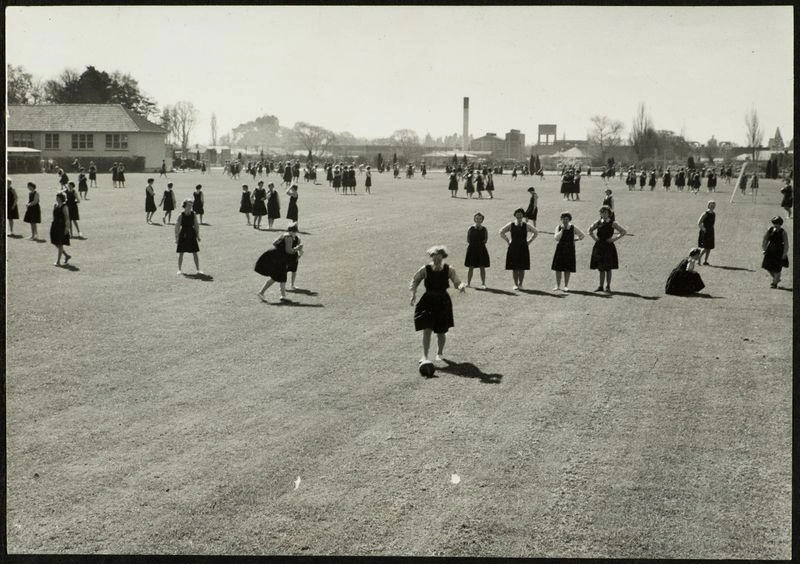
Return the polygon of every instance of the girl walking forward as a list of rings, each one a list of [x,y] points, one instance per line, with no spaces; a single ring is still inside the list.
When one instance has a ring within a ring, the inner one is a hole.
[[[451,193],[451,197],[456,197],[458,189],[458,180],[455,172],[451,172],[449,178],[449,183],[448,188]]]
[[[200,224],[198,220],[197,215],[193,210],[193,199],[186,198],[182,204],[183,209],[182,213],[178,215],[175,226],[175,238],[177,246],[176,252],[179,254],[178,261],[178,270],[177,275],[182,275],[182,269],[183,254],[186,252],[192,252],[197,274],[203,274],[199,266],[199,258],[198,258],[200,235]]]
[[[155,203],[155,191],[153,186],[154,180],[153,178],[148,178],[145,192],[145,201],[146,223],[151,225],[153,214],[157,211],[157,207]]]
[[[193,212],[199,216],[199,222],[202,226],[203,223],[204,207],[204,195],[202,192],[202,185],[198,184],[193,194],[194,201],[193,202]]]
[[[272,229],[274,220],[280,218],[280,209],[278,193],[273,183],[269,183],[267,193],[266,209],[268,221],[268,229]]]
[[[302,255],[303,246],[296,234],[298,228],[295,222],[288,226],[287,231],[275,240],[270,248],[260,256],[255,265],[254,271],[269,278],[257,293],[260,298],[265,301],[264,292],[275,282],[279,282],[281,301],[287,301],[285,288],[290,257],[294,255],[298,257]]]
[[[789,218],[792,218],[793,196],[793,189],[791,185],[791,181],[788,177],[784,179],[785,185],[781,190],[782,197],[781,206],[787,213]]]
[[[422,343],[423,347],[423,355],[419,363],[428,362],[431,339],[432,333],[436,333],[438,350],[434,360],[441,361],[446,340],[446,334],[449,328],[454,326],[452,303],[447,291],[451,280],[460,292],[464,292],[465,284],[460,281],[456,273],[443,261],[448,255],[446,248],[441,245],[435,245],[426,251],[431,261],[416,272],[412,278],[409,286],[411,293],[410,304],[414,306],[417,288],[424,279],[425,291],[416,306],[414,313],[414,323],[416,331],[423,331]]]
[[[167,188],[164,192],[159,205],[162,206],[164,213],[164,218],[162,219],[162,223],[167,224],[171,223],[171,214],[175,207],[175,196],[172,188],[174,183],[168,183]]]
[[[287,218],[293,222],[298,222],[298,208],[297,204],[298,198],[298,187],[295,183],[285,192],[289,197],[289,203],[287,209]]]
[[[565,212],[560,215],[561,224],[556,227],[554,237],[557,243],[551,267],[556,273],[556,286],[552,291],[557,291],[561,290],[561,277],[563,272],[564,278],[564,292],[569,292],[569,284],[570,274],[576,272],[575,240],[583,240],[584,234],[578,228],[571,224],[572,218],[570,212]]]
[[[523,219],[524,211],[521,207],[514,211],[515,219],[500,230],[499,234],[508,244],[507,248],[505,270],[512,270],[514,284],[512,289],[517,290],[522,289],[525,271],[530,269],[530,256],[529,245],[538,235],[537,229]],[[506,237],[507,232],[511,232],[511,238]],[[531,233],[529,239],[527,233]]]
[[[82,237],[78,222],[79,218],[80,220],[78,203],[79,201],[79,196],[75,189],[75,184],[70,181],[67,186],[66,190],[64,192],[70,220],[68,225],[69,227],[70,236],[73,237],[73,229],[72,231],[73,222],[78,234],[78,237]]]
[[[715,248],[715,208],[716,204],[714,200],[710,200],[707,204],[707,208],[698,221],[699,233],[697,246],[703,249],[701,256],[705,255],[704,265],[709,265],[708,258],[710,254],[711,250]]]
[[[260,229],[262,217],[267,214],[266,200],[267,198],[267,192],[263,186],[265,181],[259,181],[257,188],[253,190],[252,197],[252,203],[253,225],[254,229]]]
[[[487,175],[486,184],[486,191],[488,192],[490,199],[493,199],[494,185],[493,177],[491,172],[490,171]]]
[[[467,286],[470,286],[473,274],[473,269],[477,267],[480,269],[481,284],[480,289],[486,289],[485,280],[485,269],[490,266],[490,259],[486,244],[488,240],[488,230],[482,224],[484,220],[484,215],[478,211],[474,216],[474,225],[469,228],[467,235],[467,241],[468,245],[465,259],[464,266],[468,267],[467,282]]]
[[[85,173],[83,168],[80,168],[78,178],[78,192],[81,199],[88,199],[87,195],[88,193],[88,184],[87,177]]]
[[[247,225],[251,225],[250,218],[250,213],[254,210],[251,201],[251,194],[248,185],[244,184],[246,185],[242,185],[242,193],[241,195],[239,212],[246,214]]]
[[[367,165],[366,169],[365,186],[365,190],[367,194],[371,194],[372,179],[371,172],[371,167]]]
[[[789,266],[788,257],[788,237],[787,233],[783,228],[783,218],[776,216],[771,219],[772,225],[765,234],[762,241],[762,250],[763,254],[762,267],[769,272],[772,276],[771,288],[777,288],[780,281],[781,272],[782,268]]]
[[[57,259],[53,266],[61,266],[61,257],[64,256],[65,266],[72,257],[64,250],[64,245],[69,246],[70,242],[69,223],[70,225],[69,210],[66,204],[66,195],[62,192],[56,193],[56,202],[53,209],[53,218],[50,230],[50,240],[53,245],[57,247]]]
[[[595,242],[592,251],[590,261],[590,269],[599,270],[599,286],[595,291],[602,292],[605,283],[605,292],[611,292],[611,271],[619,268],[617,251],[614,242],[626,234],[626,230],[611,219],[611,210],[606,206],[600,206],[600,219],[593,223],[589,229],[589,234]],[[619,234],[614,235],[615,231]]]
[[[32,234],[29,240],[36,240],[38,236],[37,227],[40,222],[41,224],[41,209],[39,201],[39,195],[36,189],[36,185],[32,182],[28,182],[27,186],[29,190],[28,199],[25,213],[22,220],[30,224]]]

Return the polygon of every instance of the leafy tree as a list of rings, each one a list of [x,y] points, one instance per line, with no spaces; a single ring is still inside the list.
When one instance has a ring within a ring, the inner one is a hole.
[[[651,118],[647,113],[644,103],[641,103],[638,108],[634,117],[629,138],[631,144],[639,162],[648,157],[654,157],[658,149],[659,143],[659,137],[653,126]]]
[[[7,64],[7,86],[8,104],[36,104],[41,103],[44,99],[45,93],[43,85],[40,80],[34,79],[32,74],[26,72],[22,66],[16,66]]]
[[[689,156],[687,160],[687,169],[692,170],[694,170],[696,167],[695,163],[694,158],[693,156]]]
[[[309,155],[314,154],[321,156],[336,138],[334,133],[322,127],[313,125],[305,122],[297,122],[294,126],[293,130],[297,138],[309,152]]]
[[[253,120],[239,125],[232,130],[229,141],[234,144],[243,145],[266,146],[282,146],[287,145],[295,139],[295,133],[290,129],[281,127],[277,117],[270,115],[264,115]]]
[[[751,148],[752,159],[755,162],[758,150],[763,140],[764,133],[761,129],[758,115],[756,109],[752,108],[745,116],[747,146]]]
[[[137,81],[128,74],[115,71],[110,75],[104,71],[100,71],[90,64],[80,76],[76,71],[68,69],[64,71],[55,79],[47,81],[44,86],[46,98],[51,103],[78,103],[99,104],[118,103],[144,117],[148,117],[156,111],[156,104],[141,92]]]
[[[621,144],[622,140],[621,134],[624,129],[624,125],[621,121],[608,118],[607,116],[595,115],[590,120],[592,124],[592,128],[589,133],[588,138],[590,145],[590,149],[596,158],[602,162],[606,159],[607,154],[610,149]]]
[[[720,151],[718,142],[713,135],[706,143],[704,147],[705,156],[706,156],[708,160],[713,161],[718,156]]]

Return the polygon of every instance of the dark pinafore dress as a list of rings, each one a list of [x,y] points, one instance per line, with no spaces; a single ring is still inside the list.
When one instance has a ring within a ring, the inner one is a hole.
[[[479,227],[471,226],[468,231],[468,245],[465,258],[464,266],[471,268],[488,268],[490,265],[490,257],[486,245],[488,238],[488,232],[486,228],[482,226]]]
[[[510,229],[511,239],[507,249],[505,270],[530,270],[530,253],[527,241],[528,228],[526,223],[517,226],[515,222]]]
[[[454,326],[452,302],[447,292],[449,285],[449,265],[444,264],[441,271],[435,271],[428,263],[424,280],[425,292],[415,306],[414,319],[415,330],[431,329],[438,334],[446,333],[450,327]]]
[[[697,246],[706,249],[715,249],[715,232],[714,228],[715,220],[715,212],[708,210],[707,209],[703,216],[702,223],[705,229],[699,233]]]
[[[557,244],[551,266],[552,271],[568,272],[572,273],[576,272],[576,261],[574,235],[574,226],[571,225],[569,228],[563,230],[561,226],[558,227],[563,231],[561,237]]]
[[[613,223],[609,222],[600,222],[600,226],[597,229],[597,240],[593,247],[590,260],[590,269],[604,271],[617,269],[619,268],[617,251],[614,243],[607,240],[612,237],[614,232]]]
[[[178,253],[189,252],[194,253],[199,252],[199,245],[197,239],[197,233],[195,229],[195,212],[190,212],[189,216],[183,213],[179,213],[177,221],[180,225],[178,240],[176,251]]]

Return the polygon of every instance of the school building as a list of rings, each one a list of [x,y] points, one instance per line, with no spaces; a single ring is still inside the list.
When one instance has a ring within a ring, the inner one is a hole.
[[[76,157],[85,169],[90,161],[94,162],[99,171],[106,172],[114,162],[123,162],[129,172],[157,170],[166,157],[166,130],[118,104],[43,104],[39,105],[8,105],[7,139],[8,147],[24,147],[40,151],[42,164],[50,162],[63,168],[68,168]]]

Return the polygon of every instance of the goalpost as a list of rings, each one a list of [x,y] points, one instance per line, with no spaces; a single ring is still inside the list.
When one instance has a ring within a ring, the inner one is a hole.
[[[735,197],[741,181],[747,167],[750,161],[744,161],[738,177],[736,181],[733,186],[732,193],[729,203],[733,203]],[[755,200],[755,191],[753,197]]]

